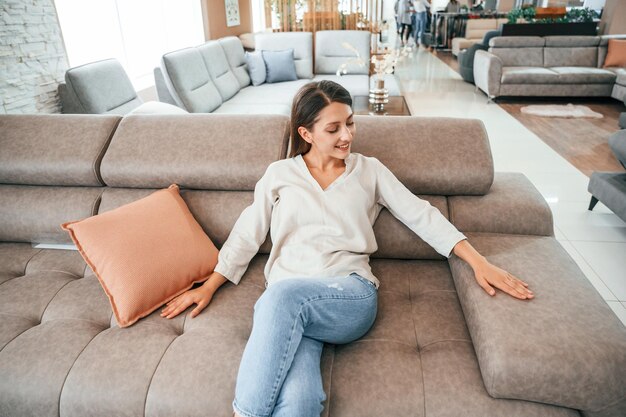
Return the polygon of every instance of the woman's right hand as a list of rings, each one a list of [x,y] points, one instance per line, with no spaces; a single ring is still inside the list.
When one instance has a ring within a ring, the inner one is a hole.
[[[193,289],[191,289],[179,295],[167,303],[165,308],[161,311],[161,317],[169,319],[173,318],[193,304],[197,304],[197,306],[191,313],[191,318],[193,318],[199,314],[210,302],[215,292],[206,285]]]

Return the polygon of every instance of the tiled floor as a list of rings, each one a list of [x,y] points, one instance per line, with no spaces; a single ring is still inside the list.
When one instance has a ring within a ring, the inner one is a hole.
[[[481,92],[476,92],[473,85],[464,82],[457,73],[424,49],[419,49],[399,63],[396,74],[412,114],[417,116],[475,118],[483,120],[489,135],[496,171],[524,173],[542,194],[550,206],[554,215],[555,235],[620,319],[626,326],[626,224],[599,202],[593,212],[587,211],[590,195],[587,191],[588,178],[495,103],[487,104],[486,96]]]

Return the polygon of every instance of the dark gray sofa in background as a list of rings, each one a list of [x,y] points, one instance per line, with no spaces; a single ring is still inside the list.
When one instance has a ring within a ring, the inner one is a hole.
[[[242,210],[252,202],[255,184],[270,163],[287,156],[288,117],[194,114],[113,116],[77,115],[0,115],[0,416],[193,416],[230,417],[238,365],[252,326],[253,305],[265,289],[263,271],[272,242],[268,236],[237,287],[228,281],[217,291],[210,304],[198,317],[190,319],[191,308],[171,321],[160,317],[158,310],[127,328],[118,328],[104,291],[77,251],[34,247],[32,243],[70,244],[69,236],[59,224],[105,212],[177,182],[192,213],[219,249]],[[521,173],[494,173],[488,138],[481,122],[477,120],[355,116],[359,132],[352,151],[379,158],[410,190],[431,203],[450,219],[488,259],[529,283],[536,297],[524,302],[498,291],[493,298],[478,286],[469,267],[455,256],[445,259],[382,208],[374,226],[379,250],[370,257],[373,271],[380,281],[378,317],[365,337],[345,345],[325,344],[321,365],[327,398],[324,417],[436,416],[515,417],[614,417],[626,415],[626,329],[554,237],[551,211],[539,193]]]

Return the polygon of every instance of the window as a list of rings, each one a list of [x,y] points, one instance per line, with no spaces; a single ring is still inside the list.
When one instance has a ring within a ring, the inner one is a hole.
[[[99,60],[110,58],[118,59],[128,74],[136,90],[144,89],[154,84],[153,69],[160,64],[160,58],[164,53],[190,46],[194,46],[204,42],[204,34],[200,0],[103,0],[95,1],[73,0],[56,0],[55,2],[70,66],[72,67]]]

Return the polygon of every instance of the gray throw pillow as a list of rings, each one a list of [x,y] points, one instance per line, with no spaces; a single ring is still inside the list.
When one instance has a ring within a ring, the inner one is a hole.
[[[284,81],[293,81],[298,79],[297,77],[294,59],[294,49],[288,49],[286,50],[276,51],[262,50],[263,60],[265,61],[266,69],[266,83],[274,83]]]
[[[261,51],[256,51],[252,52],[246,52],[245,57],[250,78],[253,86],[257,86],[263,84],[266,80],[266,66]]]

